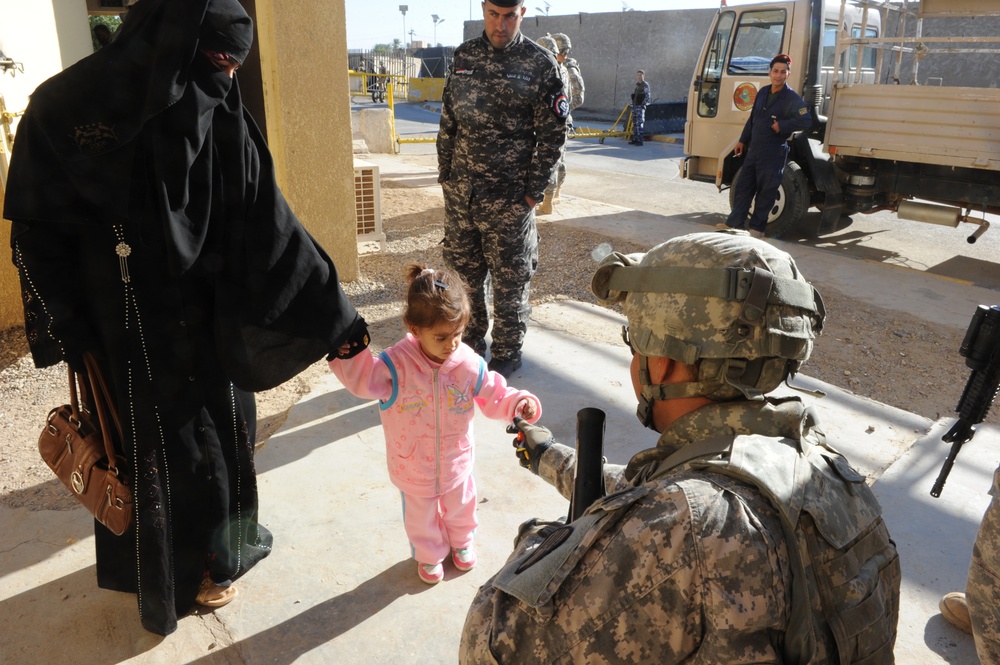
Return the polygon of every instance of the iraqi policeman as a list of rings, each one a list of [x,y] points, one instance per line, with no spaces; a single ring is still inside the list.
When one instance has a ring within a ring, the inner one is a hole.
[[[821,299],[786,253],[744,233],[696,233],[672,239],[642,254],[608,256],[592,279],[592,290],[605,305],[621,304],[629,325],[622,334],[633,353],[630,370],[640,421],[660,434],[655,447],[637,453],[626,466],[604,464],[603,481],[608,493],[569,523],[531,520],[523,525],[508,564],[478,590],[467,616],[460,647],[460,663],[677,663],[892,664],[898,614],[900,575],[899,559],[866,481],[826,441],[815,414],[797,398],[768,396],[808,358],[826,314]],[[554,442],[547,428],[521,422],[520,462],[571,499],[577,467],[575,450]]]
[[[443,256],[446,263],[464,277],[472,289],[472,317],[463,340],[485,357],[487,348],[485,338],[489,326],[488,283],[492,288],[494,318],[489,368],[507,377],[522,364],[521,350],[530,314],[529,287],[538,262],[538,239],[534,210],[552,179],[565,141],[569,102],[554,56],[523,35],[519,29],[525,12],[522,0],[488,0],[482,3],[485,29],[481,36],[462,43],[455,51],[444,92],[437,146],[440,183],[444,192],[446,217]]]
[[[644,142],[645,134],[644,126],[645,114],[646,109],[651,100],[651,91],[649,83],[645,79],[645,75],[643,70],[638,70],[636,74],[636,84],[631,95],[631,111],[633,127],[633,137],[628,143],[635,145],[642,146]]]

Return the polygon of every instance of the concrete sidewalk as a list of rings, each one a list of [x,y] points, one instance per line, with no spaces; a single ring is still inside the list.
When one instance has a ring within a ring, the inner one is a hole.
[[[517,465],[504,424],[476,416],[476,476],[480,494],[479,567],[462,575],[446,564],[445,582],[431,588],[418,581],[402,526],[398,493],[388,481],[376,404],[355,399],[329,374],[292,410],[287,421],[257,455],[262,521],[275,535],[275,552],[239,581],[240,596],[228,607],[182,619],[177,633],[162,639],[140,629],[133,597],[96,588],[91,522],[83,510],[64,512],[0,509],[0,615],[5,620],[0,640],[0,663],[454,663],[466,610],[476,590],[506,559],[519,523],[532,516],[555,517],[566,513],[567,505],[554,490]],[[936,611],[940,595],[964,587],[972,544],[985,506],[992,472],[1000,458],[1000,430],[984,426],[964,449],[939,500],[928,495],[948,448],[939,438],[951,420],[937,422],[880,404],[802,376],[795,385],[825,391],[826,397],[802,396],[817,408],[829,437],[873,483],[900,551],[904,578],[896,662],[903,664],[978,663],[971,638],[950,627]],[[561,442],[574,443],[576,411],[594,405],[608,413],[605,447],[609,461],[619,463],[655,441],[655,435],[639,425],[626,369],[630,355],[618,336],[623,319],[611,311],[585,303],[562,301],[536,307],[526,342],[524,367],[512,376],[513,385],[533,390],[543,401],[543,421]],[[996,293],[901,269],[889,285],[884,283],[884,267],[858,260],[850,269],[818,249],[780,245],[794,254],[811,280],[869,298],[876,304],[938,317],[968,322],[976,303],[992,304]],[[557,219],[651,245],[677,234],[708,229],[695,223],[568,199],[557,208]],[[377,157],[383,180],[408,170],[397,157]]]

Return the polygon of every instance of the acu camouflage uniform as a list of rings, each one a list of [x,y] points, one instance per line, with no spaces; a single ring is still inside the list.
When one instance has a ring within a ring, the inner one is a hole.
[[[629,323],[629,342],[637,355],[643,391],[638,416],[648,424],[645,401],[700,395],[716,400],[678,418],[661,435],[655,448],[638,453],[627,466],[604,465],[604,482],[609,494],[570,525],[526,523],[507,565],[476,594],[464,627],[460,655],[461,663],[693,663],[723,665],[743,663],[890,664],[896,633],[900,579],[899,560],[871,490],[836,451],[826,446],[813,414],[796,398],[765,398],[811,351],[813,337],[822,325],[822,303],[786,253],[743,234],[694,234],[672,239],[641,255],[613,254],[604,260],[591,285],[601,302],[621,302]],[[572,449],[554,443],[540,454],[538,474],[569,498],[574,485],[576,457]],[[695,382],[652,385],[643,359],[653,355],[699,365]]]
[[[627,467],[604,465],[608,496],[594,505],[582,519],[598,517],[554,573],[542,592],[527,601],[516,598],[517,585],[503,579],[505,570],[484,585],[475,597],[463,631],[460,663],[698,663],[706,665],[731,665],[735,663],[791,663],[784,652],[791,611],[792,563],[778,511],[756,487],[689,463],[658,474],[664,457],[684,446],[720,435],[756,435],[780,439],[796,446],[804,438],[817,442],[809,426],[811,414],[795,398],[785,401],[720,403],[700,408],[675,422],[660,438],[656,448],[637,454]],[[575,451],[555,443],[540,458],[539,475],[570,499],[575,476]],[[828,635],[817,638],[815,665],[838,662]],[[517,546],[510,562],[539,545],[546,533],[529,532]],[[832,503],[844,502],[853,490],[844,487],[827,497]],[[898,575],[898,560],[885,562],[889,576]],[[890,656],[893,635],[875,634],[870,638],[889,642]]]
[[[538,209],[538,214],[551,214],[553,202],[558,196],[558,192],[566,176],[565,155],[565,144],[561,150],[556,169],[556,179],[548,185],[545,191],[544,198]],[[557,64],[567,97],[567,102],[570,112],[574,107],[574,100],[572,96],[568,70],[557,58]],[[547,35],[538,39],[536,43],[543,48],[549,51],[556,57],[559,52],[559,42],[551,35]],[[566,118],[567,129],[572,128],[572,119],[571,114]]]
[[[472,289],[472,315],[464,340],[480,354],[485,354],[485,337],[489,324],[486,280],[491,277],[495,320],[492,335],[492,359],[518,358],[530,315],[529,286],[538,261],[538,239],[534,212],[524,200],[525,195],[541,202],[565,141],[568,102],[555,58],[519,32],[503,50],[494,48],[485,34],[457,47],[445,89],[437,145],[440,182],[444,191],[446,219],[443,255],[447,265],[462,274]]]
[[[1000,663],[1000,466],[995,472],[991,494],[993,498],[983,517],[974,546],[966,590],[966,594],[977,652],[982,663]]]
[[[585,95],[585,88],[583,78],[577,61],[572,58],[567,58],[561,65],[565,71],[569,86],[570,112],[583,105]],[[564,160],[560,160],[556,186],[556,193],[560,189],[565,179],[566,171]],[[568,127],[572,130],[574,123],[571,113],[567,121]]]

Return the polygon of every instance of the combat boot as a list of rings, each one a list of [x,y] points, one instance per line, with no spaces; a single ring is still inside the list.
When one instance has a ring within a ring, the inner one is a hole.
[[[951,624],[955,627],[964,632],[971,635],[973,633],[970,616],[965,594],[961,592],[952,592],[945,595],[941,600],[939,604],[939,608],[943,617]]]
[[[538,206],[537,210],[537,214],[541,215],[545,215],[553,213],[553,201],[552,203],[553,196],[550,194],[546,194],[542,201]]]

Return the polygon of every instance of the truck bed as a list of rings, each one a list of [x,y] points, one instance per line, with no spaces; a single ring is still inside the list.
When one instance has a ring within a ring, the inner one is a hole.
[[[825,141],[830,152],[843,155],[1000,171],[1000,89],[927,86],[873,85],[855,85],[836,88],[833,92]]]

